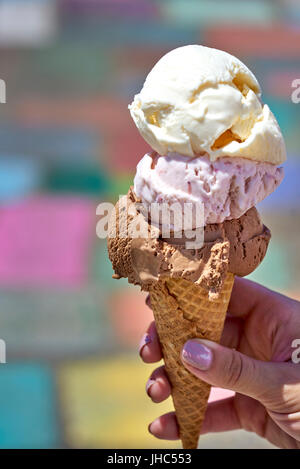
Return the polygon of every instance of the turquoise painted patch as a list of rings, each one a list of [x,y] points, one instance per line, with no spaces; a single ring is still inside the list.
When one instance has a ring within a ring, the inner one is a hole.
[[[231,22],[230,23],[256,24],[261,24],[265,25],[271,22],[275,15],[275,11],[272,5],[268,2],[264,2],[256,0],[239,2],[233,1],[222,2],[214,0],[185,0],[184,2],[180,0],[166,0],[163,2],[158,2],[163,14],[169,21],[196,26],[202,25]]]
[[[287,134],[293,130],[293,128],[299,128],[300,121],[300,117],[299,113],[298,106],[294,104],[291,100],[289,101],[272,96],[265,93],[264,96],[264,103],[268,104],[273,113],[276,117],[280,126],[283,135]]]
[[[42,365],[26,364],[9,364],[1,365],[0,374],[0,447],[5,449],[14,448],[20,449],[25,448],[51,448],[59,446],[59,437],[58,424],[56,420],[55,395],[53,378],[51,370]],[[8,355],[7,359],[9,360],[9,343],[8,346]]]
[[[97,244],[94,249],[93,253],[92,262],[92,267],[91,265],[93,280],[95,281],[105,288],[114,289],[122,287],[127,287],[128,283],[127,279],[120,279],[118,280],[111,278],[114,273],[111,262],[109,260],[107,247],[106,240],[97,240]]]

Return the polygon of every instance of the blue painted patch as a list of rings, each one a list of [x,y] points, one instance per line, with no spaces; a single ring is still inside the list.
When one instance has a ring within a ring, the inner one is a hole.
[[[299,27],[300,19],[300,6],[296,4],[296,1],[295,3],[287,4],[284,10],[283,9],[283,14],[284,18],[288,21],[290,25],[294,25],[297,27]]]
[[[68,163],[72,165],[76,163],[84,164],[85,161],[94,162],[98,160],[98,155],[94,148],[99,148],[101,141],[99,133],[81,128],[71,127],[72,128],[50,127],[33,127],[29,128],[20,126],[1,125],[0,130],[0,149],[1,153],[10,155],[18,153],[21,155],[27,155],[30,157],[35,157],[41,161],[45,161],[57,164],[61,164]]]
[[[53,377],[50,369],[42,365],[26,363],[22,364],[8,364],[0,365],[0,448],[8,449],[11,448],[51,448],[59,446],[59,435],[58,426],[55,415],[55,395]],[[9,360],[9,345],[8,348],[8,355],[7,359]]]
[[[288,159],[284,165],[285,172],[285,176],[281,184],[274,192],[258,205],[258,209],[264,209],[272,211],[288,213],[292,211],[300,212],[300,186],[299,182],[300,170],[300,156],[291,157],[289,154]]]
[[[63,41],[74,40],[88,42],[92,40],[97,40],[103,46],[122,45],[155,46],[169,45],[174,47],[188,44],[201,43],[199,36],[199,27],[192,28],[185,26],[177,26],[164,24],[152,21],[143,22],[139,21],[123,21],[117,24],[108,20],[102,22],[96,17],[90,19],[85,23],[81,21],[72,21],[65,26],[61,40]]]
[[[31,159],[8,156],[1,155],[0,162],[0,202],[21,198],[34,192],[43,184],[43,172],[41,166]]]

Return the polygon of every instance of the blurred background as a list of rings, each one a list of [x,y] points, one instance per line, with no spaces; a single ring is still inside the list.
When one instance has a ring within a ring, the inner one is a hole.
[[[292,81],[300,77],[300,8],[298,0],[230,0],[0,0],[0,78],[6,82],[7,104],[0,104],[0,335],[7,345],[7,365],[0,365],[0,448],[137,448],[178,447],[180,445],[156,440],[147,433],[147,424],[157,416],[172,409],[171,401],[156,406],[145,396],[144,384],[153,367],[141,363],[137,353],[137,344],[151,316],[137,287],[129,287],[126,280],[114,281],[105,242],[96,237],[96,206],[103,201],[115,202],[120,194],[124,194],[132,182],[136,164],[148,149],[132,122],[127,107],[153,65],[164,53],[178,46],[194,43],[220,48],[237,56],[255,73],[263,89],[263,99],[275,113],[286,140],[289,159],[285,166],[286,177],[280,188],[259,207],[265,222],[272,229],[273,239],[265,261],[251,277],[273,288],[299,298],[300,268],[299,238],[300,162],[300,106],[291,101]],[[205,436],[199,445],[203,448],[254,448],[271,446],[253,435],[238,431],[226,434]]]

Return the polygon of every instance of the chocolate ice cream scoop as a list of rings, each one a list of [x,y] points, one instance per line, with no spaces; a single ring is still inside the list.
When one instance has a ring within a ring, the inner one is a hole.
[[[204,229],[204,243],[201,249],[186,249],[184,240],[143,237],[133,238],[128,235],[128,226],[133,219],[139,220],[141,233],[150,233],[151,227],[146,219],[138,211],[137,199],[131,187],[124,205],[120,200],[116,205],[116,218],[112,217],[109,225],[108,248],[109,256],[117,277],[127,277],[130,283],[139,284],[142,290],[148,290],[153,283],[168,277],[188,280],[208,290],[211,298],[218,296],[222,289],[227,272],[240,276],[248,275],[260,264],[266,253],[271,236],[269,229],[263,225],[257,210],[253,207],[238,219],[234,219],[220,224],[206,225]],[[121,218],[122,223],[118,224]]]

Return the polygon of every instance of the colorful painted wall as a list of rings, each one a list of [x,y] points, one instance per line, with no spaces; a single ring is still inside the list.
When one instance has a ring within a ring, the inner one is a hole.
[[[154,63],[165,52],[180,45],[196,43],[223,49],[236,55],[254,71],[263,88],[263,100],[270,105],[282,128],[286,141],[289,159],[285,166],[286,177],[280,188],[260,206],[265,222],[273,231],[273,240],[264,263],[251,277],[273,288],[299,298],[300,270],[299,238],[300,228],[300,138],[300,105],[292,102],[292,81],[300,78],[300,7],[298,1],[178,0],[3,0],[0,4],[0,79],[6,82],[6,104],[0,104],[0,337],[7,343],[7,364],[0,365],[0,448],[86,447],[115,448],[171,447],[175,444],[154,440],[147,432],[147,424],[161,413],[172,408],[171,402],[154,406],[146,396],[143,387],[153,367],[142,364],[137,353],[138,341],[152,315],[144,303],[145,295],[123,281],[112,280],[112,270],[108,260],[105,242],[96,237],[96,206],[103,201],[115,202],[132,182],[136,164],[147,149],[130,118],[127,107]],[[226,435],[204,437],[200,447],[266,447],[265,443],[240,431]]]

